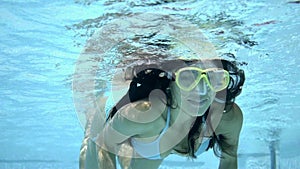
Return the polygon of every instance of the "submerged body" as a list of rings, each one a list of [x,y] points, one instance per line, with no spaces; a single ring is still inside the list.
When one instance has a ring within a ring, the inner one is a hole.
[[[232,153],[232,155],[222,153],[222,155],[224,158],[220,160],[220,169],[237,168],[237,153],[239,138],[239,136],[243,121],[243,117],[242,112],[238,105],[234,104],[232,108],[228,112],[224,113],[218,126],[216,130],[216,135],[222,135],[225,139],[227,144],[232,146],[230,147],[223,147]],[[82,153],[80,157],[81,161],[81,169],[96,168],[102,169],[111,168],[115,168],[115,155],[111,154],[97,146],[95,142],[91,140],[91,138],[86,137],[81,149]],[[141,168],[146,169],[157,169],[161,163],[162,163],[163,159],[150,160],[142,158],[131,158],[132,153],[134,153],[134,149],[130,146],[130,142],[123,142],[124,146],[127,150],[128,156],[126,157],[122,156],[118,157],[120,163],[123,168],[128,168],[137,169]],[[155,133],[160,133],[164,128],[167,125],[165,117],[162,116],[155,120],[153,125],[136,124],[132,124],[132,128],[143,128],[144,130],[149,132],[139,136],[136,136],[135,140],[139,140],[145,142],[152,142],[156,140],[158,136],[155,136]],[[188,149],[187,141],[187,137],[185,137],[171,150],[167,152],[162,152],[159,156],[165,157],[172,153],[174,153],[183,156],[188,156],[187,148]],[[207,139],[203,148],[203,138],[199,138],[196,145],[197,149],[196,155],[199,156],[203,151],[207,149]],[[147,102],[141,101],[143,102],[137,102],[133,107],[138,108],[136,109],[147,111],[149,108]],[[223,106],[215,101],[212,107],[212,111],[219,112],[223,112]],[[127,121],[125,117],[120,116],[113,121],[117,123],[123,123]],[[110,161],[110,163],[103,163],[103,161]],[[118,131],[124,130],[123,128],[119,128]],[[100,107],[102,107],[104,112],[104,105]],[[102,99],[102,103],[106,99]],[[154,136],[152,140],[150,136]],[[147,140],[141,138],[149,138]],[[165,145],[159,145],[162,147]]]
[[[164,158],[172,153],[192,157],[198,156],[209,148],[213,148],[216,152],[218,146],[221,153],[219,169],[237,168],[237,152],[239,137],[243,119],[241,110],[234,102],[234,97],[240,93],[242,83],[235,83],[239,78],[239,74],[220,69],[220,60],[208,61],[208,62],[188,61],[172,69],[174,77],[170,76],[168,72],[158,69],[152,68],[143,70],[137,74],[134,71],[135,76],[130,84],[129,91],[114,105],[109,114],[105,124],[97,124],[97,117],[93,117],[87,124],[86,136],[83,143],[81,154],[80,167],[88,169],[93,168],[108,169],[112,169],[116,168],[116,158],[117,156],[123,169],[158,169]],[[107,100],[104,96],[95,104],[99,105],[100,113],[105,114]],[[89,132],[94,125],[94,132],[96,135]]]

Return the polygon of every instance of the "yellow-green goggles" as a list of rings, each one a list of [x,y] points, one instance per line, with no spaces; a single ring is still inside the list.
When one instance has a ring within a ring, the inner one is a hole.
[[[204,70],[197,67],[185,67],[180,69],[175,72],[175,77],[176,75],[175,81],[179,88],[185,91],[190,91],[194,89],[199,83],[202,78],[206,83],[210,89],[216,92],[220,91],[224,89],[228,86],[229,82],[230,79],[229,74],[226,70],[218,68],[212,68],[206,69]]]

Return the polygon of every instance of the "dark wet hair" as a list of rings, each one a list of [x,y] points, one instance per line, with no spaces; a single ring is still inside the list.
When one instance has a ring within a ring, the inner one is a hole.
[[[166,95],[167,101],[167,106],[172,107],[172,98],[171,93],[169,87],[171,81],[174,81],[175,77],[174,73],[169,73],[176,69],[187,66],[199,62],[204,62],[201,60],[168,60],[161,62],[157,63],[145,64],[137,65],[132,67],[128,67],[125,71],[125,80],[132,80],[128,91],[120,100],[111,110],[108,117],[107,116],[107,121],[113,117],[121,107],[132,102],[148,98],[152,90],[158,89],[162,91]],[[243,70],[238,68],[235,62],[219,59],[209,59],[209,61],[216,63],[217,67],[223,68],[229,72],[230,76],[230,82],[227,88],[226,105],[232,105],[236,96],[238,96],[241,92],[242,88],[245,78]],[[196,158],[195,153],[195,141],[199,135],[200,128],[205,121],[210,118],[208,109],[203,116],[197,117],[193,125],[188,134],[188,150],[187,152],[190,157]],[[216,155],[220,156],[217,150],[226,151],[222,148],[230,146],[225,144],[223,135],[218,136],[213,132],[213,136],[210,141],[208,149],[213,148]],[[209,126],[212,130],[212,126],[209,119],[207,120]]]
[[[237,65],[237,63],[233,61],[224,60],[222,59],[221,61],[223,69],[228,71],[230,76],[230,80],[229,84],[227,88],[226,101],[228,104],[234,102],[235,98],[241,93],[242,89],[245,79],[245,75],[243,70],[238,68]]]
[[[148,99],[148,98],[150,94],[153,90],[158,89],[162,91],[166,96],[167,100],[167,105],[170,106],[171,104],[171,94],[169,88],[168,88],[170,83],[172,79],[168,77],[168,73],[160,69],[155,68],[151,67],[144,67],[144,69],[138,70],[139,72],[134,75],[133,75],[131,83],[128,91],[112,109],[110,112],[108,117],[106,121],[107,121],[115,115],[120,108],[129,103],[144,99]]]

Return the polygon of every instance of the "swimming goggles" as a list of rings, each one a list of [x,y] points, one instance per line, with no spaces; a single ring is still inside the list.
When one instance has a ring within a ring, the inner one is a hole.
[[[180,69],[175,72],[175,81],[179,88],[185,91],[190,91],[194,89],[200,82],[203,79],[206,83],[210,89],[216,92],[220,91],[224,89],[228,86],[229,82],[230,79],[229,74],[226,70],[218,68],[212,68],[206,69],[204,70],[197,67],[185,67]]]

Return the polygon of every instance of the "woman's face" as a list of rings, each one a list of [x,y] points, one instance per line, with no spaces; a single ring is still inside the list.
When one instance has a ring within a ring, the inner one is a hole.
[[[179,106],[181,110],[188,114],[192,116],[202,116],[206,111],[209,107],[213,101],[216,94],[216,92],[212,86],[216,86],[217,79],[218,73],[215,78],[213,73],[207,73],[207,70],[212,70],[212,68],[217,68],[216,64],[212,62],[207,61],[203,62],[187,66],[187,67],[176,70],[176,79],[175,84],[173,84],[175,93],[174,93]]]

